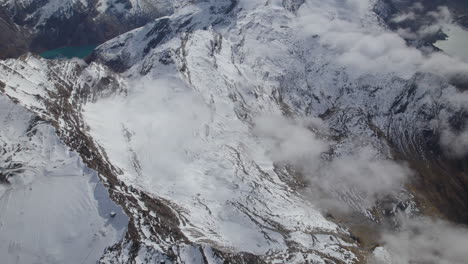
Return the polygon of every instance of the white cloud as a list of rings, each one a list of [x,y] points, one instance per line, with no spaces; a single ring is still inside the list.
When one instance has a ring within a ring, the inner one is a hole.
[[[446,110],[442,110],[437,118],[437,119],[432,120],[432,125],[440,134],[440,144],[444,151],[448,156],[457,158],[462,157],[468,153],[468,127],[462,127],[459,129],[455,129],[451,126],[449,121],[450,115]],[[458,110],[468,108],[468,104],[464,101],[462,101],[467,99],[462,97],[458,99],[462,105],[458,105]],[[453,102],[457,102],[454,98]],[[465,93],[460,95],[466,95]]]
[[[385,233],[382,237],[382,241],[386,250],[391,254],[390,262],[384,262],[376,260],[370,263],[400,264],[421,263],[454,264],[464,264],[468,258],[468,251],[465,249],[468,244],[468,229],[463,227],[454,225],[441,220],[433,220],[426,218],[418,219],[400,219],[401,225],[398,231]]]
[[[439,103],[445,106],[433,120],[432,120],[430,125],[433,130],[439,133],[439,142],[445,154],[453,158],[460,158],[468,154],[468,128],[464,122],[462,113],[468,111],[468,91],[460,91],[453,87],[448,87],[450,88],[444,89]]]
[[[395,23],[399,23],[404,22],[410,20],[416,20],[417,16],[413,11],[409,11],[411,12],[400,14],[399,14],[395,16],[390,20]]]
[[[195,93],[180,80],[173,78],[154,80],[143,79],[129,84],[131,89],[126,96],[117,96],[99,100],[98,104],[87,104],[84,115],[87,121],[94,130],[91,131],[100,142],[107,147],[110,157],[117,161],[120,167],[124,167],[133,175],[138,175],[138,166],[146,175],[154,175],[155,181],[172,180],[190,182],[189,178],[184,176],[184,171],[192,158],[191,152],[202,151],[203,141],[201,135],[204,130],[204,125],[210,121],[210,111],[208,105]]]
[[[395,14],[390,21],[397,26],[397,33],[403,38],[411,40],[420,40],[430,36],[433,36],[439,32],[448,24],[453,24],[453,17],[449,10],[446,6],[438,6],[435,10],[428,12],[425,10],[423,5],[419,2],[418,3],[408,8],[408,12]],[[411,28],[407,27],[411,24]]]
[[[440,75],[449,79],[456,75],[468,75],[468,64],[442,53],[423,54],[420,50],[408,46],[402,36],[381,27],[374,27],[376,16],[371,15],[371,1],[348,0],[344,4],[340,1],[328,1],[308,0],[298,11],[298,17],[294,25],[300,29],[307,36],[317,35],[321,45],[328,47],[336,51],[336,61],[347,68],[349,73],[360,75],[371,73],[378,74],[384,74],[388,73],[395,74],[403,78],[408,79],[418,71],[429,72]],[[429,15],[436,21],[432,24],[423,26],[415,32],[404,28],[398,31],[401,35],[411,38],[418,38],[438,31],[443,23],[449,23],[452,18],[447,8],[442,7]],[[412,17],[412,14],[404,14],[399,19]]]
[[[320,177],[311,176],[314,182],[321,182],[321,184],[327,184],[328,190],[335,186],[342,186],[359,191],[366,199],[371,207],[378,199],[390,194],[395,194],[400,191],[406,179],[412,174],[409,168],[392,160],[379,158],[377,151],[369,147],[357,148],[353,154],[340,157],[335,157],[332,161],[322,168]]]
[[[451,129],[446,129],[441,132],[440,139],[441,144],[449,155],[453,155],[456,157],[462,157],[468,153],[468,130],[464,130],[459,132],[457,132]]]
[[[264,116],[255,118],[253,131],[260,139],[266,148],[267,154],[276,162],[289,162],[301,167],[308,162],[308,168],[313,163],[317,167],[321,154],[329,150],[328,144],[324,141],[318,138],[314,132],[309,128],[321,128],[323,125],[319,119],[299,119],[295,120],[286,118],[282,116]]]
[[[373,206],[378,199],[390,194],[395,194],[400,191],[406,179],[412,174],[410,169],[403,165],[391,160],[381,158],[377,150],[369,146],[357,147],[350,154],[328,157],[333,143],[325,138],[326,129],[321,121],[315,118],[311,120],[303,119],[289,119],[279,116],[264,116],[254,119],[253,131],[263,144],[267,154],[276,162],[281,162],[290,164],[300,171],[308,182],[310,188],[316,191],[313,195],[315,202],[320,203],[324,202],[330,205],[337,206],[338,201],[320,192],[330,192],[344,190],[351,190],[355,191],[365,198],[365,206],[369,208]]]

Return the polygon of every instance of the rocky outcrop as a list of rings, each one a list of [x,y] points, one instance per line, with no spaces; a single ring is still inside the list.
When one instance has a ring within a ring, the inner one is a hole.
[[[25,29],[21,27],[14,23],[9,15],[2,9],[0,12],[0,59],[4,59],[12,57],[16,57],[22,54],[27,52],[29,48],[30,39],[31,37],[29,32]]]

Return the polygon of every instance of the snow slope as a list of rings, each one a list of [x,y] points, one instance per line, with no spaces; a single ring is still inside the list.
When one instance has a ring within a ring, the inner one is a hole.
[[[30,113],[21,106],[13,103],[3,94],[0,98],[0,122],[2,128],[0,132],[0,174],[2,182],[0,186],[0,253],[3,263],[96,263],[106,248],[120,240],[125,232],[128,220],[127,216],[110,199],[107,191],[98,179],[96,172],[87,168],[77,153],[71,150],[61,142],[52,126]],[[110,212],[117,212],[115,217],[110,216]]]

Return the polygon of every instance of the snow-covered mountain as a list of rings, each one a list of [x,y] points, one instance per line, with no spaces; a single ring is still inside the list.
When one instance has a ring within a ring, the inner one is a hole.
[[[166,1],[168,14],[106,42],[97,48],[87,62],[79,60],[46,60],[30,54],[0,62],[0,89],[5,110],[15,108],[21,116],[3,118],[11,130],[2,130],[6,150],[18,145],[29,149],[16,158],[1,158],[0,179],[13,186],[24,177],[36,181],[20,184],[40,188],[49,188],[44,182],[48,175],[84,175],[84,182],[76,183],[76,189],[89,190],[99,176],[110,197],[129,218],[125,236],[118,241],[125,218],[114,208],[118,216],[111,217],[108,209],[113,207],[101,190],[98,199],[86,190],[64,195],[73,203],[86,204],[85,210],[99,212],[88,216],[96,224],[110,221],[112,228],[105,224],[107,234],[84,262],[117,263],[375,263],[409,263],[413,261],[435,261],[439,263],[457,263],[466,256],[463,250],[438,251],[457,233],[449,224],[433,224],[442,242],[424,244],[401,235],[397,230],[427,230],[426,225],[400,220],[406,217],[434,216],[460,223],[467,222],[465,147],[453,147],[464,144],[466,94],[454,85],[464,81],[468,68],[464,62],[441,53],[409,47],[399,35],[391,31],[381,16],[387,7],[386,3],[371,1],[320,1],[316,0],[250,1],[223,0],[191,1]],[[78,263],[75,253],[88,251],[72,246],[62,249],[48,261]],[[100,13],[124,11],[125,3],[99,1],[95,5]],[[151,2],[132,2],[127,14],[138,13],[139,8],[153,14]],[[67,231],[84,212],[72,210],[74,217],[63,226]],[[21,223],[2,220],[4,230],[18,229]],[[80,245],[88,245],[89,235],[68,239]],[[56,243],[64,240],[61,233],[50,231],[50,240]],[[39,133],[31,134],[31,119],[40,122]],[[13,206],[4,193],[0,200],[10,211]],[[1,252],[14,260],[17,250]],[[60,191],[68,194],[69,183],[63,183]],[[39,154],[50,148],[54,148],[54,155]],[[8,195],[20,196],[22,191],[13,189]],[[35,205],[18,198],[27,209]],[[400,252],[403,242],[409,245],[404,255]],[[94,234],[91,227],[80,234]],[[25,246],[17,241],[14,248]]]

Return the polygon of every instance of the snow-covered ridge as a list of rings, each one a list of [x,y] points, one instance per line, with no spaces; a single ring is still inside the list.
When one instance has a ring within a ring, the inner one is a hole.
[[[142,213],[152,207],[145,202],[147,196],[164,201],[177,213],[180,223],[176,226],[189,241],[208,245],[231,252],[245,251],[273,259],[281,259],[287,254],[292,254],[291,259],[300,263],[306,258],[319,260],[322,255],[349,263],[357,257],[351,252],[358,249],[347,231],[328,221],[303,197],[295,193],[278,176],[271,161],[261,153],[250,153],[252,147],[258,144],[252,139],[248,127],[239,120],[234,112],[218,121],[215,115],[212,125],[199,127],[198,121],[190,121],[194,114],[199,115],[200,121],[208,121],[214,112],[180,82],[169,80],[161,86],[161,91],[150,96],[151,90],[158,82],[151,81],[148,85],[120,84],[133,89],[124,89],[122,93],[103,93],[90,99],[84,91],[88,84],[96,89],[106,72],[99,74],[101,67],[95,64],[86,67],[78,62],[51,62],[29,56],[19,61],[10,60],[3,65],[11,70],[3,76],[6,94],[25,102],[25,106],[42,114],[49,119],[58,119],[62,137],[77,136],[67,127],[83,121],[70,119],[66,115],[50,116],[51,107],[62,99],[49,95],[63,93],[59,90],[70,86],[72,94],[79,95],[70,97],[77,111],[83,107],[84,119],[91,129],[90,134],[99,145],[104,146],[103,152],[119,173],[118,178],[128,186],[123,190],[115,186],[117,192],[127,193],[137,199],[138,211],[129,208],[138,224],[141,244],[151,249],[166,252],[173,245],[159,238],[161,230],[154,230],[147,220],[159,217],[158,210],[143,217]],[[194,141],[185,154],[181,153],[171,134],[181,131],[180,138],[192,139],[192,129],[199,129],[207,138],[200,142]],[[198,110],[172,113],[172,103],[175,107],[200,103]],[[166,151],[167,159],[151,154],[151,148],[162,148],[158,151]],[[19,83],[24,75],[37,76],[29,83]],[[153,110],[146,107],[146,98],[157,104]],[[57,74],[68,76],[64,84],[59,84],[64,80],[51,78]],[[168,134],[169,138],[159,135],[146,137],[158,131]],[[114,115],[115,111],[120,112],[123,119],[119,120]],[[115,89],[119,84],[110,82],[109,88]],[[220,116],[230,109],[218,109]],[[188,126],[186,132],[180,130],[181,124]],[[177,117],[180,123],[173,124],[165,122],[172,122]],[[205,143],[210,150],[199,149]],[[160,172],[159,176],[154,175],[155,170]],[[202,151],[209,155],[199,156]],[[221,128],[230,125],[227,131]],[[36,89],[43,86],[46,90]],[[182,239],[174,236],[175,241]],[[96,131],[97,126],[103,129]]]

